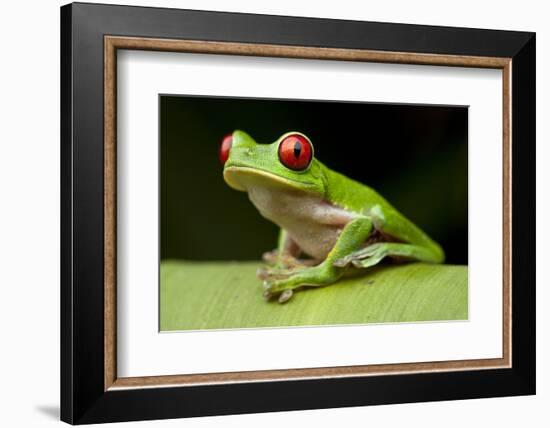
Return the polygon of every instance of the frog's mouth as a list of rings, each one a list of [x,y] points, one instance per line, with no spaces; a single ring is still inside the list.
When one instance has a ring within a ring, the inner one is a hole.
[[[315,192],[316,186],[314,183],[304,182],[278,176],[270,172],[256,168],[241,166],[229,166],[224,169],[223,174],[224,179],[229,186],[238,191],[248,191],[249,187],[259,186],[284,190],[291,190]]]

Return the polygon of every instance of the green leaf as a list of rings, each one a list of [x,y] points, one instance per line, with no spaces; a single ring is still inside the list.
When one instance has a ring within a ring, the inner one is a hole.
[[[244,328],[399,322],[450,320],[464,320],[468,318],[468,266],[434,265],[417,263],[381,266],[370,269],[362,276],[344,279],[333,285],[321,288],[311,288],[298,291],[288,303],[280,304],[276,301],[266,302],[262,296],[262,284],[254,275],[260,264],[256,262],[211,262],[165,261],[161,263],[160,312],[160,327],[162,331],[179,330]]]

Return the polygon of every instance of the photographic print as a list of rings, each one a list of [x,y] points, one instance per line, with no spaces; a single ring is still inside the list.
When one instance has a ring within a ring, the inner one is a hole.
[[[160,142],[160,331],[172,331],[464,320],[468,319],[468,107],[457,106],[192,96],[165,94],[159,96]]]

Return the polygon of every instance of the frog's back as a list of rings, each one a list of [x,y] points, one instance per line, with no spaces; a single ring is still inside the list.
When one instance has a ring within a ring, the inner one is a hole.
[[[327,183],[327,199],[334,204],[352,212],[370,217],[376,229],[399,241],[423,246],[431,249],[440,256],[441,261],[444,257],[441,247],[422,230],[396,209],[385,199],[373,189],[365,185],[325,167],[325,176]]]
[[[385,210],[395,210],[388,201],[373,189],[368,186],[347,177],[337,172],[325,167],[324,172],[327,185],[326,194],[326,198],[331,202],[349,211],[360,214],[368,213],[371,209],[377,206]]]

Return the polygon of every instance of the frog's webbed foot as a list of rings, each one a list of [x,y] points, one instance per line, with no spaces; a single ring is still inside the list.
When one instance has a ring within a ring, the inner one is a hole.
[[[379,242],[356,251],[346,256],[334,261],[333,265],[337,267],[345,267],[350,265],[359,268],[367,268],[375,265],[382,261],[385,257],[390,257],[399,260],[414,260],[432,263],[436,263],[441,262],[437,253],[427,248],[416,245],[401,243],[395,243]]]
[[[385,247],[377,244],[373,244],[334,261],[333,265],[337,267],[343,267],[352,266],[358,268],[366,268],[371,267],[377,264],[389,254],[385,249]]]
[[[263,295],[266,300],[270,300],[274,296],[278,295],[278,301],[282,303],[286,302],[292,297],[293,293],[292,289],[279,290],[275,291],[277,284],[283,283],[294,275],[299,269],[271,268],[267,267],[262,267],[257,270],[257,277],[263,281],[263,285],[264,291]]]
[[[274,270],[274,269],[262,272],[263,279],[264,297],[268,300],[274,297],[278,297],[278,301],[281,303],[288,301],[293,295],[295,289],[303,287],[316,287],[328,285],[334,283],[341,275],[341,270],[335,269],[326,262],[312,267],[304,267],[293,269]]]
[[[293,290],[291,289],[286,289],[279,293],[277,299],[279,303],[284,303],[288,301],[293,295]],[[264,298],[267,300],[269,300],[275,296],[277,296],[278,295],[274,294],[267,290],[265,290],[263,294]]]
[[[290,274],[287,278],[270,276],[263,281],[263,296],[266,300],[270,300],[276,296],[279,303],[284,303],[288,301],[293,295],[293,288],[282,288],[287,282],[288,278],[290,278]]]
[[[264,293],[264,297],[268,300],[277,294],[280,303],[284,303],[292,297],[293,293],[291,288],[284,288],[285,284],[295,289],[296,279],[303,277],[304,273],[310,271],[312,267],[318,264],[317,260],[307,259],[298,259],[288,255],[282,255],[277,258],[277,264],[274,266],[266,266],[258,268],[256,274],[259,279],[263,281]],[[316,285],[314,284],[301,284],[304,285]]]
[[[287,278],[294,273],[300,269],[298,268],[289,268],[273,266],[273,267],[265,266],[258,268],[256,272],[256,276],[261,280],[270,280],[283,279]]]

